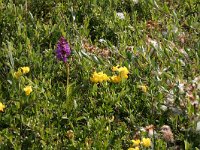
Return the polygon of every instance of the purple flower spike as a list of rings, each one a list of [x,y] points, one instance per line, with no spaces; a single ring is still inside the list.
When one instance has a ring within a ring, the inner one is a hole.
[[[71,51],[68,43],[65,39],[64,37],[61,37],[58,42],[56,52],[57,59],[58,59],[66,63],[67,61],[67,59],[71,53]]]

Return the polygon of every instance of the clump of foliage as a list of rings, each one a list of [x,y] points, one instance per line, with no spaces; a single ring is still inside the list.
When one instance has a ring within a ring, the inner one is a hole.
[[[200,56],[199,45],[199,2],[195,0],[174,1],[142,0],[96,0],[90,1],[36,0],[32,1],[24,0],[0,0],[0,39],[0,149],[126,149],[164,149],[178,146],[187,149],[200,149],[200,120],[199,116],[200,108],[200,69],[199,60]],[[163,125],[168,125],[173,135],[173,140],[166,140],[159,131]],[[61,50],[57,51],[58,41],[62,37],[67,40],[61,43],[63,49],[71,50],[69,59]],[[64,59],[65,68],[62,61],[55,59],[59,52],[60,60]],[[148,128],[152,124],[155,128]],[[126,70],[121,72],[120,68]]]

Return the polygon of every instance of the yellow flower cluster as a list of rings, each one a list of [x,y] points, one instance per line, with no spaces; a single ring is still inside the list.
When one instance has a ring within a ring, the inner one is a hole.
[[[27,96],[31,94],[30,93],[32,92],[32,87],[31,86],[27,86],[24,88],[24,92],[25,92]]]
[[[24,74],[28,73],[30,70],[30,68],[28,67],[22,67],[18,68],[18,71],[16,72],[14,72],[14,77],[18,79],[18,78]]]
[[[130,141],[133,143],[132,147],[131,147],[127,150],[139,150],[139,146],[141,145],[145,147],[146,147],[146,148],[151,146],[151,139],[149,138],[142,138],[142,141],[138,140],[140,139],[132,140]]]
[[[0,102],[0,111],[2,111],[2,113],[5,107],[5,105]]]
[[[30,68],[26,66],[25,67],[21,67],[17,69],[19,70],[16,72],[14,72],[13,76],[17,79],[23,75],[28,73],[30,70]],[[33,91],[31,86],[27,86],[23,89],[24,91],[27,96],[30,95],[31,92]]]
[[[105,74],[102,72],[97,73],[96,71],[93,73],[91,79],[90,77],[91,82],[98,83],[98,82],[100,83],[104,81],[110,81],[114,83],[118,83],[122,81],[122,79],[126,79],[128,78],[128,74],[129,72],[127,68],[126,67],[122,67],[116,66],[117,67],[113,67],[112,69],[113,73],[114,71],[118,72],[118,75],[114,75],[110,77]]]
[[[108,81],[109,79],[109,77],[105,74],[102,72],[98,72],[98,73],[95,71],[90,79],[92,81],[90,82],[98,83],[99,82],[100,83],[104,81]]]
[[[115,75],[111,77],[111,81],[114,83],[118,83],[122,81],[122,79],[127,79],[128,78],[128,74],[129,72],[127,68],[125,67],[119,67],[117,64],[117,66],[112,68],[112,71],[117,71],[118,73],[117,77],[116,75]]]
[[[119,74],[120,78],[126,78],[127,79],[128,78],[128,74],[129,72],[127,68],[125,67],[119,67],[119,65],[117,65],[117,66],[112,68],[112,71],[116,71],[120,73]]]

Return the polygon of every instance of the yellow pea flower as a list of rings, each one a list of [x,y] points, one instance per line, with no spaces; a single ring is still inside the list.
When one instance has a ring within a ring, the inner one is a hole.
[[[101,82],[110,80],[110,79],[107,75],[102,72],[97,73],[96,70],[92,75],[91,79],[90,77],[91,82],[97,83],[100,82],[101,84]]]
[[[119,65],[118,65],[115,67],[116,66],[112,67],[112,71],[118,71],[119,67]]]
[[[21,67],[21,69],[23,73],[24,74],[28,73],[30,70],[30,68],[28,67]]]
[[[27,86],[24,88],[24,92],[25,92],[27,96],[31,94],[30,93],[32,92],[32,87],[31,86]]]
[[[18,70],[17,72],[14,72],[14,77],[17,79],[24,74],[20,71],[22,70]]]
[[[148,87],[145,85],[139,85],[138,88],[140,88],[145,94],[147,91]]]
[[[141,141],[138,139],[136,140],[131,140],[131,142],[132,142],[134,146],[139,146],[139,145]]]
[[[121,67],[117,70],[122,74],[128,74],[129,72],[127,68],[125,67]]]
[[[129,72],[127,68],[125,67],[120,67],[117,65],[116,67],[112,67],[112,71],[116,71],[120,73],[119,74],[120,78],[124,78],[127,79],[128,78],[128,74]]]
[[[150,138],[143,138],[142,141],[142,145],[145,147],[150,147],[151,146],[151,142]]]
[[[0,102],[0,111],[2,111],[2,113],[5,107],[5,105]]]
[[[15,71],[13,76],[18,79],[18,78],[24,74],[28,73],[30,70],[30,68],[28,67],[22,67],[18,68],[18,70],[16,73]]]
[[[121,80],[120,76],[117,76],[115,75],[111,77],[111,81],[114,83],[119,83]]]

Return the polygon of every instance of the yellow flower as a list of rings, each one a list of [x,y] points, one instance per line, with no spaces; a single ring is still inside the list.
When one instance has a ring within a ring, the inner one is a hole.
[[[117,76],[115,75],[111,77],[111,81],[114,83],[119,83],[121,80],[120,76]]]
[[[115,66],[117,67],[112,67],[112,71],[118,71],[119,67],[119,65]]]
[[[23,73],[24,74],[28,73],[30,70],[30,68],[28,67],[21,67],[21,69]]]
[[[32,87],[30,86],[26,86],[24,89],[25,92],[27,96],[31,94],[30,93],[32,92]]]
[[[127,74],[129,73],[128,69],[125,67],[120,67],[118,70],[121,76],[125,78],[128,78]]]
[[[97,83],[100,82],[100,83],[104,81],[108,81],[110,79],[107,75],[102,72],[97,73],[96,70],[92,75],[91,79],[90,77],[91,82]]]
[[[112,71],[116,71],[119,72],[119,76],[122,78],[126,78],[127,79],[128,78],[128,74],[129,72],[127,68],[125,67],[119,67],[117,64],[117,66],[112,68]]]
[[[142,145],[145,147],[150,147],[151,146],[151,142],[150,138],[143,138],[142,141]]]
[[[145,94],[147,92],[147,88],[149,88],[145,85],[141,85],[137,87],[140,88]]]
[[[16,71],[18,72],[14,72],[14,76],[17,80],[21,75],[22,77],[23,72],[22,74],[21,70]]]
[[[4,112],[3,111],[3,110],[5,107],[5,105],[0,102],[0,111]]]
[[[139,150],[139,147],[134,147],[136,148],[128,148],[128,150]]]
[[[139,145],[141,141],[138,139],[136,140],[131,140],[131,142],[132,142],[134,146],[139,146]]]
[[[14,72],[14,77],[18,79],[18,78],[24,74],[28,73],[30,70],[30,68],[28,67],[22,67],[18,68],[18,71],[16,72]]]

